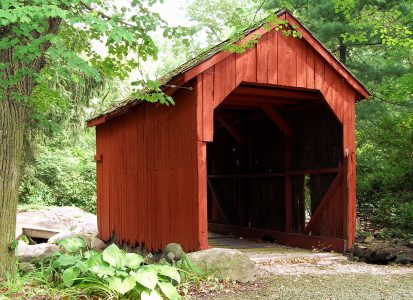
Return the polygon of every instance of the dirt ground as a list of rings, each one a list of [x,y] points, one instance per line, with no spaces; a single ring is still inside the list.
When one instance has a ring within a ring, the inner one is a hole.
[[[198,293],[191,298],[196,299],[338,299],[366,299],[370,300],[383,299],[413,299],[413,266],[381,266],[349,261],[346,257],[340,254],[324,252],[316,253],[311,251],[286,247],[268,243],[253,243],[248,241],[216,237],[210,242],[218,247],[227,247],[236,248],[246,253],[256,264],[257,272],[255,282],[242,285],[234,283],[224,284],[218,288],[210,289],[200,289]]]

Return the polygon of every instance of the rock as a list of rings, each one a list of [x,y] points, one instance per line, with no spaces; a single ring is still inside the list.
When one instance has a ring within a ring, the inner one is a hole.
[[[92,241],[91,246],[91,248],[97,251],[103,251],[107,246],[107,244],[103,241],[98,238],[94,238]]]
[[[19,270],[24,272],[27,273],[35,270],[36,269],[34,265],[30,263],[26,262],[19,262],[18,268]]]
[[[353,249],[353,256],[360,258],[364,257],[369,252],[367,247],[356,244]]]
[[[246,254],[238,250],[233,249],[213,248],[197,252],[187,254],[187,256],[196,267],[208,273],[211,273],[220,278],[225,278],[243,283],[254,281],[255,265]]]
[[[371,264],[386,265],[390,262],[392,262],[396,260],[396,256],[387,251],[372,251],[368,257],[366,262]]]
[[[56,244],[60,241],[68,238],[77,237],[82,237],[85,239],[88,248],[94,248],[93,244],[92,246],[94,240],[95,240],[98,233],[94,230],[88,230],[78,229],[74,231],[63,231],[53,236],[48,239],[48,243],[55,244]]]
[[[31,210],[22,212],[18,212],[16,226],[16,236],[22,235],[22,228],[30,229],[33,228],[40,230],[59,232],[75,232],[87,236],[96,236],[98,231],[97,226],[97,220],[96,215],[87,212],[75,207],[50,207],[39,210]]]
[[[375,238],[379,238],[380,237],[382,233],[381,234],[381,230],[377,230],[373,232],[373,237]]]
[[[374,242],[375,239],[374,236],[369,236],[365,238],[364,243],[370,243]]]
[[[359,236],[356,236],[356,242],[359,243],[363,243],[365,239],[365,237],[361,235],[357,235]]]
[[[164,256],[166,257],[168,261],[177,261],[181,259],[184,253],[183,249],[182,249],[181,245],[174,243],[169,243],[165,248],[163,252]]]
[[[19,241],[18,245],[17,254],[20,262],[28,262],[34,259],[40,259],[45,257],[56,252],[59,252],[59,248],[57,245],[53,244],[45,243],[34,245],[28,245],[25,243],[21,241]]]
[[[398,254],[397,253],[397,258],[393,261],[397,264],[401,264],[405,265],[411,263],[413,263],[413,253],[409,251],[403,251]]]
[[[78,236],[75,232],[69,231],[62,231],[53,236],[49,238],[47,242],[51,244],[56,244],[62,240],[67,239],[69,238]]]

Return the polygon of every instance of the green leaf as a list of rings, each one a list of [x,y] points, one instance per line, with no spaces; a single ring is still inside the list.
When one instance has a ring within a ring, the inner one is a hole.
[[[167,282],[159,282],[158,285],[163,294],[168,298],[168,299],[173,300],[181,299],[181,297],[176,289],[171,283]]]
[[[86,263],[90,269],[91,268],[94,266],[98,266],[107,264],[103,261],[102,256],[102,254],[100,253],[90,253],[86,255],[86,252],[85,255],[87,257],[87,261]]]
[[[67,252],[76,252],[82,249],[85,249],[86,247],[86,243],[84,239],[85,238],[75,237],[71,237],[73,238],[69,238],[59,241],[58,244],[64,247]]]
[[[18,245],[18,241],[17,239],[13,239],[9,246],[11,250],[13,250],[17,249]]]
[[[103,278],[104,278],[115,275],[115,269],[109,266],[97,265],[90,268],[90,270],[91,272],[96,274],[98,277]]]
[[[166,265],[161,265],[163,266],[159,266],[159,273],[160,275],[165,276],[173,280],[178,284],[180,283],[181,279],[179,272],[174,267]]]
[[[61,255],[56,261],[59,266],[63,267],[75,265],[78,262],[79,258],[71,255]]]
[[[133,277],[128,277],[123,280],[122,280],[119,278],[113,277],[115,278],[110,278],[108,279],[109,287],[110,289],[119,293],[123,295],[131,290],[135,287],[136,283],[136,282]]]
[[[102,254],[103,260],[110,264],[112,266],[119,269],[124,267],[126,262],[126,257],[125,253],[121,250],[114,244],[112,244],[103,251]]]
[[[141,294],[141,300],[162,300],[163,298],[161,294],[157,291],[156,290],[150,291],[143,290]]]
[[[78,261],[75,265],[75,267],[79,269],[82,273],[86,273],[89,269],[88,265],[84,262],[82,261]]]
[[[62,276],[63,284],[67,287],[71,287],[76,279],[77,279],[80,273],[78,269],[74,267],[70,267],[63,272]]]
[[[127,253],[126,256],[126,266],[132,269],[136,269],[140,266],[143,261],[143,257],[137,254],[133,253]]]
[[[156,286],[158,282],[157,272],[153,270],[147,269],[142,267],[136,272],[130,272],[130,274],[138,283],[147,288],[151,290],[153,290]]]

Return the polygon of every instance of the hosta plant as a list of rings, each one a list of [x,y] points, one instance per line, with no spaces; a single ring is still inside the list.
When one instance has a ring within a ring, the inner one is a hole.
[[[85,240],[82,238],[75,237],[60,241],[60,245],[66,250],[66,254],[59,254],[53,257],[51,264],[53,272],[53,277],[56,284],[62,287],[69,287],[82,289],[84,293],[93,294],[106,293],[121,299],[181,299],[176,287],[180,284],[181,280],[180,274],[176,268],[167,264],[154,264],[146,265],[142,256],[135,253],[127,253],[113,244],[100,253],[93,250],[87,250]]]

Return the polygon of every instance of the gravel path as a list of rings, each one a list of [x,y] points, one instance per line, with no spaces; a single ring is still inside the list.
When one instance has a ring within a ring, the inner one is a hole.
[[[272,246],[265,245],[259,249],[254,249],[250,247],[238,247],[242,251],[246,252],[257,265],[257,278],[255,282],[245,285],[228,285],[221,290],[198,295],[195,299],[297,299],[303,300],[308,299],[330,299],[339,300],[358,299],[362,300],[391,299],[413,299],[413,267],[399,266],[382,266],[348,261],[347,257],[334,253],[316,253],[300,249],[290,248],[273,244]]]

